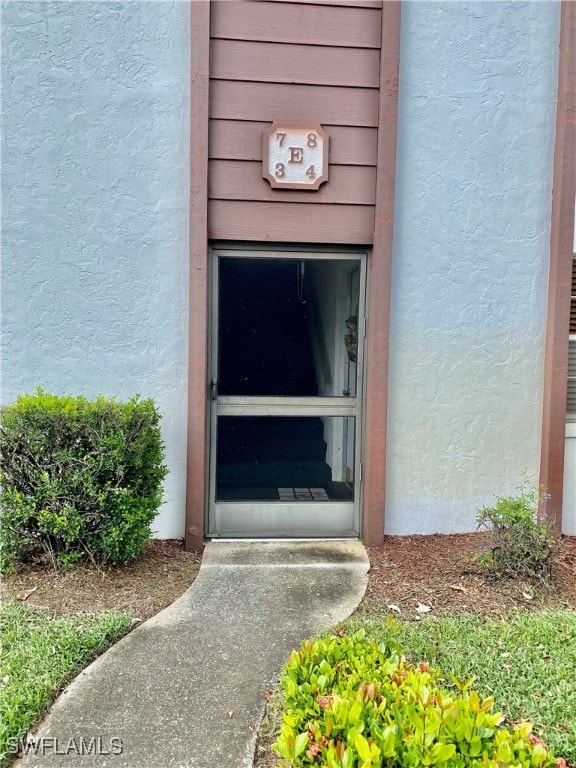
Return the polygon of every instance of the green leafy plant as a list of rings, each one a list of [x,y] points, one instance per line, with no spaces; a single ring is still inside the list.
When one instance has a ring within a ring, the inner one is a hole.
[[[299,651],[293,653],[281,680],[285,703],[280,734],[273,748],[291,768],[303,766],[324,766],[328,768],[356,768],[438,766],[449,768],[517,766],[521,768],[548,768],[556,764],[555,756],[541,741],[532,735],[530,722],[519,723],[510,728],[502,727],[502,714],[494,711],[493,698],[483,698],[472,688],[473,678],[461,681],[454,677],[452,689],[442,685],[439,672],[425,663],[410,665],[390,643],[378,643],[360,630],[351,635],[325,637],[303,643]]]
[[[10,570],[18,562],[47,557],[54,563],[71,564],[85,557],[97,562],[125,562],[140,555],[151,535],[150,527],[162,498],[162,481],[167,472],[159,425],[160,417],[152,401],[136,397],[125,403],[99,396],[93,402],[82,397],[56,396],[38,389],[36,393],[20,397],[14,404],[3,409],[0,422],[0,448],[2,459],[0,474],[2,513],[0,517],[0,570]]]
[[[490,550],[484,553],[478,561],[481,566],[498,576],[519,577],[549,581],[554,558],[558,550],[559,542],[550,525],[545,522],[538,522],[538,505],[545,495],[542,490],[531,487],[525,480],[518,490],[520,495],[507,497],[498,497],[494,506],[480,509],[477,516],[478,527],[486,529],[490,536]]]
[[[362,628],[377,642],[393,642],[406,650],[410,661],[425,661],[441,669],[445,679],[476,677],[474,686],[483,697],[494,696],[505,715],[507,724],[522,720],[529,720],[542,738],[572,766],[576,768],[576,659],[576,611],[568,609],[555,611],[521,610],[490,618],[475,614],[466,614],[428,618],[419,622],[381,619],[370,620],[357,616],[347,621],[345,628],[350,635]]]

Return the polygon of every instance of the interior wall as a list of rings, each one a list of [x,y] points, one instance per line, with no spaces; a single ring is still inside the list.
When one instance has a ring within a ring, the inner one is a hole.
[[[339,295],[341,291],[341,266],[333,261],[320,264],[306,264],[310,282],[310,302],[314,304],[310,316],[310,332],[319,396],[332,396],[339,393],[341,386],[341,373],[338,369],[338,334],[341,318]],[[342,446],[343,442],[342,419],[324,418],[324,439],[327,445],[326,460],[332,471],[332,480],[339,482],[343,481],[342,462]]]
[[[312,305],[310,313],[311,340],[319,395],[341,397],[349,384],[347,373],[348,367],[345,340],[347,331],[346,320],[357,307],[358,296],[351,297],[350,264],[342,261],[327,261],[320,264],[308,263],[306,267],[310,282],[310,301]],[[346,468],[354,469],[354,419],[340,419],[324,418],[324,438],[327,444],[327,462],[332,469],[332,479],[337,482],[346,481]],[[355,292],[359,291],[359,280],[353,284]]]
[[[11,2],[2,6],[2,255],[2,405],[40,385],[50,392],[130,398],[137,393],[154,399],[160,411],[169,469],[164,503],[152,528],[163,537],[181,537],[184,532],[187,365],[189,131],[189,5],[185,2]]]
[[[390,335],[386,531],[391,534],[473,531],[477,509],[498,495],[514,493],[524,473],[538,485],[544,342],[557,68],[559,3],[497,2],[403,2],[402,19],[396,189]]]

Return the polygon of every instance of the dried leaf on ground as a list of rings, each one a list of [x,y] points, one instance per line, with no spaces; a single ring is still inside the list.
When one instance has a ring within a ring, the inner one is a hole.
[[[22,602],[28,600],[28,599],[38,588],[38,586],[36,585],[21,595],[17,596],[17,600]]]
[[[576,537],[564,537],[553,567],[553,580],[551,589],[539,584],[528,587],[524,579],[519,583],[513,579],[489,580],[477,563],[477,558],[489,544],[485,533],[479,532],[470,534],[386,537],[382,546],[369,549],[371,566],[366,597],[356,612],[361,613],[380,607],[385,611],[393,604],[404,613],[414,616],[414,605],[420,603],[429,606],[435,615],[450,613],[480,613],[490,615],[499,615],[512,609],[533,610],[549,609],[576,605]],[[521,592],[531,595],[532,599],[526,598]]]
[[[135,561],[122,566],[107,566],[98,568],[90,564],[80,564],[67,568],[62,568],[22,566],[16,573],[2,577],[1,594],[4,599],[26,599],[28,604],[48,607],[52,616],[62,616],[78,613],[95,613],[107,610],[123,611],[134,617],[138,617],[138,621],[147,619],[172,602],[186,590],[195,579],[200,565],[200,558],[197,554],[184,552],[182,542],[173,540],[152,540],[143,556]]]

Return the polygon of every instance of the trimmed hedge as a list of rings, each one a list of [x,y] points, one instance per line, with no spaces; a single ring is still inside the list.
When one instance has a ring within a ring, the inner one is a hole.
[[[49,557],[53,563],[68,564],[86,558],[101,563],[122,563],[141,555],[151,535],[150,525],[162,500],[162,482],[167,473],[159,425],[160,416],[152,400],[140,400],[138,396],[125,403],[99,396],[93,402],[81,397],[51,395],[38,388],[36,393],[20,397],[14,404],[3,409],[0,421],[0,473],[2,513],[0,517],[0,571],[12,570],[16,563]]]

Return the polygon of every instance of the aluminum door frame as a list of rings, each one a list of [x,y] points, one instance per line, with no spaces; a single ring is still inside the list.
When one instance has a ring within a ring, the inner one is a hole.
[[[210,336],[208,348],[210,354],[209,367],[211,378],[209,405],[209,440],[208,493],[205,530],[208,538],[238,538],[253,539],[276,538],[358,538],[361,534],[361,521],[363,474],[363,422],[365,351],[367,293],[368,249],[273,247],[250,245],[212,246],[210,250],[211,310]],[[220,258],[282,259],[328,261],[357,261],[360,267],[360,281],[356,397],[219,396],[217,392],[218,372],[219,304],[219,262]],[[217,421],[219,416],[335,416],[355,418],[354,449],[354,499],[350,502],[330,501],[298,502],[264,501],[216,501]],[[276,524],[266,524],[273,511]],[[246,519],[253,523],[249,531],[245,526]]]

